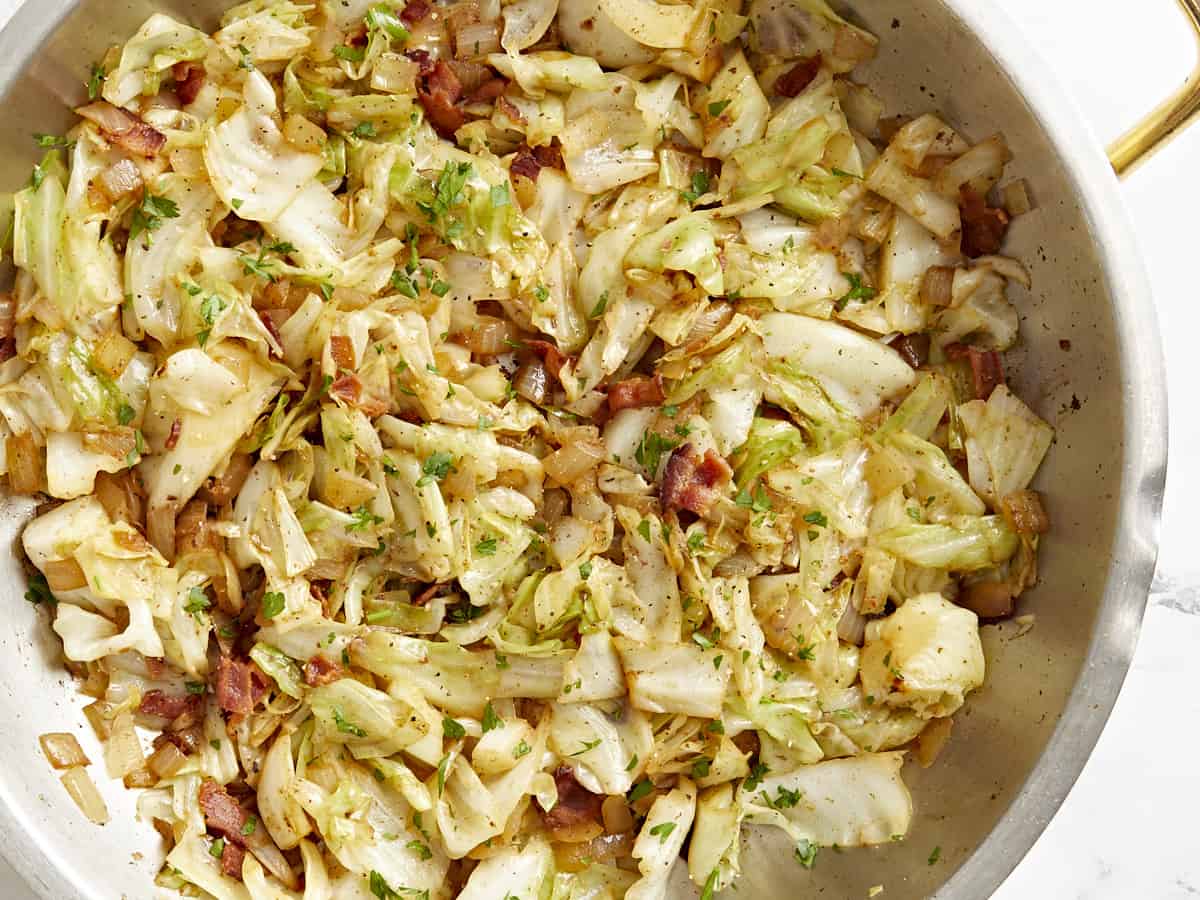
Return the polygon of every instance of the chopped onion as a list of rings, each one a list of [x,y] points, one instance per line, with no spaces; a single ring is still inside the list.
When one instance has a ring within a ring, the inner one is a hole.
[[[916,738],[915,757],[922,768],[930,768],[940,755],[953,730],[953,718],[947,717],[932,720]]]
[[[87,430],[82,433],[82,446],[87,451],[109,456],[114,459],[121,460],[128,458],[136,449],[136,435],[134,429],[129,426],[103,429]]]
[[[49,733],[40,735],[39,739],[43,752],[52,766],[56,769],[61,770],[73,767],[90,765],[90,761],[84,753],[75,736],[69,733]]]
[[[632,831],[634,827],[634,821],[625,798],[621,796],[606,796],[602,806],[602,816],[606,832],[610,834],[618,834]]]
[[[1001,499],[1001,510],[1009,523],[1018,534],[1035,535],[1045,534],[1050,529],[1050,521],[1038,491],[1024,490],[1008,494]]]
[[[137,349],[134,343],[117,331],[108,331],[96,344],[92,353],[92,360],[96,367],[103,371],[108,376],[115,379],[121,375],[135,354]]]
[[[862,646],[865,640],[865,631],[867,620],[858,610],[853,602],[849,602],[837,626],[838,637],[845,642],[859,646]]]
[[[85,769],[77,766],[65,772],[61,779],[63,786],[83,813],[93,824],[104,825],[109,821],[109,814],[105,803]]]
[[[165,741],[150,757],[147,763],[148,770],[160,779],[169,778],[178,773],[187,762],[187,757],[172,741]]]
[[[141,188],[143,184],[141,173],[135,164],[129,159],[122,159],[101,173],[98,180],[101,189],[110,201],[114,201]]]
[[[550,376],[543,362],[539,360],[532,360],[520,367],[514,377],[513,384],[515,392],[523,398],[535,404],[540,404],[544,403],[549,393],[550,385]]]
[[[1004,186],[1002,190],[1003,205],[1007,213],[1014,218],[1031,212],[1035,207],[1029,192],[1028,184],[1025,179],[1019,179]]]
[[[74,558],[68,558],[63,560],[50,560],[43,565],[42,570],[48,586],[52,592],[69,591],[87,586],[87,578],[82,569]]]
[[[102,700],[97,700],[83,708],[83,712],[98,739],[106,742],[112,733],[112,721],[108,714],[109,704]]]
[[[510,350],[518,334],[515,324],[509,320],[496,318],[489,316],[480,316],[475,326],[461,334],[459,341],[474,354],[488,356],[498,355]]]
[[[32,433],[26,432],[9,436],[6,442],[6,454],[10,488],[13,493],[27,495],[39,493],[45,489],[46,481],[46,473],[44,449],[38,446]]]
[[[572,483],[584,474],[597,466],[606,456],[607,451],[604,442],[597,438],[576,441],[543,458],[543,464],[547,477],[557,484],[565,486]]]
[[[123,521],[130,524],[140,526],[144,523],[144,508],[141,495],[132,470],[125,470],[116,474],[102,472],[98,473],[95,485],[95,495],[112,521]]]
[[[936,266],[927,270],[921,284],[920,297],[923,303],[934,306],[947,307],[952,304],[952,290],[956,270],[950,267]]]
[[[132,715],[127,711],[119,714],[111,726],[111,733],[104,748],[106,767],[109,777],[114,778],[122,777],[144,766],[145,762],[140,742],[135,729]]]
[[[141,789],[153,787],[157,784],[158,780],[155,775],[145,768],[142,768],[128,774],[122,779],[123,785],[128,789]]]
[[[296,114],[287,116],[284,122],[283,133],[286,140],[296,149],[308,152],[320,152],[324,147],[327,140],[327,135],[321,128],[303,116]]]
[[[485,23],[477,22],[463,26],[457,33],[455,39],[455,54],[457,59],[475,59],[500,49],[499,29],[495,23]]]

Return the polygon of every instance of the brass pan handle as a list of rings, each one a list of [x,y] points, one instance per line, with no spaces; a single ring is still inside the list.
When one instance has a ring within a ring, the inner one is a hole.
[[[1200,61],[1197,67],[1178,91],[1112,144],[1108,150],[1108,156],[1118,176],[1125,177],[1194,121],[1200,113]],[[1200,45],[1200,0],[1178,0],[1194,31]]]

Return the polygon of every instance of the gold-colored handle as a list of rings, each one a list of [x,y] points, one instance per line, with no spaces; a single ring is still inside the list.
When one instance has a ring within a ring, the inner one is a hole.
[[[1109,158],[1119,177],[1126,176],[1189,125],[1200,113],[1200,62],[1182,88],[1111,145],[1108,151]],[[1177,0],[1182,8],[1200,41],[1200,0]]]

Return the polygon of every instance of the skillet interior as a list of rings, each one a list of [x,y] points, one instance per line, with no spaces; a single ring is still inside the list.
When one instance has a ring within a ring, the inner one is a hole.
[[[1041,586],[1023,599],[1023,611],[1036,614],[1036,627],[1018,638],[1014,627],[984,629],[989,668],[987,686],[972,696],[937,767],[923,772],[911,764],[905,774],[918,808],[910,840],[870,851],[822,852],[813,872],[800,868],[785,844],[757,836],[746,843],[738,895],[769,900],[794,896],[865,897],[870,886],[882,883],[891,899],[932,896],[979,849],[980,853],[941,896],[982,897],[1012,868],[1046,822],[1087,756],[1095,728],[1074,743],[1068,734],[1042,767],[1048,799],[1027,797],[984,847],[1044,754],[1077,683],[1092,685],[1096,718],[1106,717],[1127,664],[1153,560],[1152,534],[1133,544],[1129,526],[1145,524],[1162,479],[1152,452],[1147,464],[1139,447],[1159,435],[1159,387],[1144,401],[1135,394],[1141,378],[1153,383],[1159,365],[1156,341],[1139,361],[1130,350],[1129,319],[1154,316],[1148,298],[1114,287],[1097,247],[1090,213],[1049,135],[989,49],[941,0],[878,0],[854,4],[857,19],[882,37],[880,57],[862,74],[886,100],[889,114],[939,111],[974,140],[1003,130],[1017,157],[1008,174],[1027,178],[1039,208],[1012,228],[1008,251],[1031,267],[1035,290],[1011,293],[1023,317],[1021,347],[1010,356],[1010,379],[1022,397],[1059,430],[1040,480],[1055,527],[1043,546]],[[84,822],[36,747],[39,732],[75,731],[95,762],[103,757],[82,718],[47,620],[21,599],[25,580],[12,554],[0,560],[1,592],[10,626],[0,634],[0,759],[0,828],[10,834],[4,850],[47,898],[145,898],[159,860],[158,838],[148,826],[135,823],[133,798],[116,783],[103,785],[114,821],[101,830]],[[209,30],[230,0],[32,0],[0,37],[0,79],[6,128],[0,131],[0,186],[10,190],[24,183],[39,151],[29,137],[32,132],[61,132],[71,122],[66,106],[81,101],[88,66],[111,44],[124,41],[152,11],[165,11]],[[32,507],[26,500],[0,500],[0,534],[13,545]],[[1128,507],[1139,486],[1150,506]],[[926,862],[935,846],[941,849],[937,865]],[[1076,707],[1093,701],[1081,687]],[[1148,359],[1149,373],[1133,374]]]

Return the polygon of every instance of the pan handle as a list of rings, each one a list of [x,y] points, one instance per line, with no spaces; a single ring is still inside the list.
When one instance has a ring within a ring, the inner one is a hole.
[[[1125,177],[1188,126],[1200,115],[1200,62],[1179,90],[1113,143],[1108,150],[1108,156],[1118,176]],[[1178,0],[1179,3],[1200,42],[1200,0]]]

